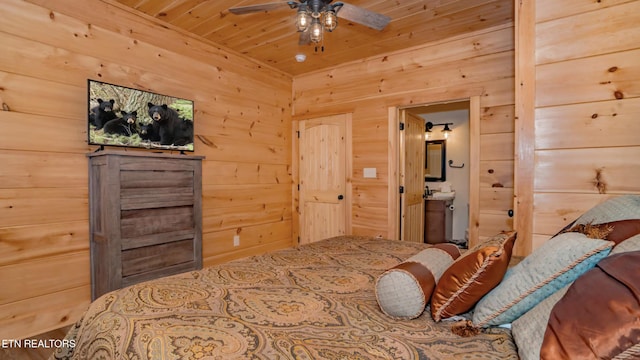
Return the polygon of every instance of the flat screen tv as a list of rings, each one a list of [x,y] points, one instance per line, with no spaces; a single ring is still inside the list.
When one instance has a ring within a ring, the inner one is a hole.
[[[161,150],[169,150],[194,152],[193,138],[194,130],[194,103],[190,100],[150,92],[88,79],[88,141],[89,145],[110,146],[115,146]]]

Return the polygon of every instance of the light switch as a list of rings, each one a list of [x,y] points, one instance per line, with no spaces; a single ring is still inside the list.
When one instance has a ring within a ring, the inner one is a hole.
[[[363,177],[366,178],[375,178],[377,177],[377,173],[376,168],[364,168],[363,171]]]

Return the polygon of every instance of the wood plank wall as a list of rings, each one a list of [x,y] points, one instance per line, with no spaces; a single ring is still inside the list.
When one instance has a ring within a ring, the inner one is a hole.
[[[535,98],[526,98],[518,101],[531,101],[534,105],[534,135],[533,222],[533,250],[569,222],[594,205],[616,195],[640,193],[640,73],[640,1],[536,0],[532,33],[535,37]]]
[[[197,40],[130,13],[107,1],[37,0],[2,0],[3,19],[0,23],[0,97],[3,107],[0,115],[0,338],[22,338],[68,324],[78,318],[89,302],[88,212],[86,152],[94,150],[86,145],[86,78],[91,78],[193,99],[196,104],[196,154],[207,156],[203,169],[204,254],[206,265],[291,245],[291,120],[341,113],[353,113],[353,234],[389,236],[387,190],[391,180],[388,172],[389,108],[481,95],[480,236],[489,236],[512,225],[505,212],[510,209],[514,183],[514,42],[512,26],[503,26],[293,78],[224,49]],[[640,193],[640,122],[636,121],[640,115],[640,1],[537,0],[534,22],[536,91],[534,100],[534,142],[533,178],[517,180],[533,182],[531,197],[534,204],[533,239],[520,239],[520,256],[531,251],[566,223],[596,203],[621,193]],[[377,167],[377,179],[363,179],[362,168]],[[241,235],[241,247],[233,248],[232,235]]]
[[[87,111],[86,82],[90,78],[195,100],[195,154],[206,156],[203,166],[203,250],[205,266],[230,259],[291,245],[291,77],[237,54],[161,26],[147,18],[141,18],[106,1],[40,0],[2,0],[2,19],[0,26],[0,110],[0,339],[24,338],[69,324],[78,319],[90,301],[88,197],[88,162],[85,154],[96,149],[86,144]],[[234,234],[240,234],[240,247],[233,247]]]
[[[396,238],[395,234],[389,233],[388,188],[394,182],[388,170],[389,133],[388,129],[389,107],[419,105],[434,102],[481,96],[480,155],[480,200],[479,233],[481,237],[491,236],[502,230],[512,229],[512,220],[506,213],[512,207],[513,196],[514,112],[514,27],[510,24],[410,49],[339,66],[331,69],[298,76],[294,80],[294,121],[337,113],[353,113],[353,168],[352,233],[358,235],[369,235]],[[377,168],[377,179],[363,178],[363,168]]]

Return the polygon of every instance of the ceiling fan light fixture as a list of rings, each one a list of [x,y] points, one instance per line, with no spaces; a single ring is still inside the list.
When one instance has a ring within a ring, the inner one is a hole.
[[[317,18],[314,18],[312,21],[309,29],[310,33],[310,40],[314,43],[319,43],[322,41],[323,35],[323,26]]]
[[[301,32],[306,31],[310,24],[312,19],[311,16],[307,10],[306,6],[307,5],[303,4],[298,8],[296,20],[296,27],[298,32]]]
[[[296,9],[295,25],[297,31],[301,33],[299,36],[298,45],[306,45],[313,43],[324,51],[324,45],[320,46],[323,41],[324,31],[331,32],[337,28],[338,24],[338,16],[352,23],[363,25],[376,30],[383,30],[391,20],[389,16],[374,12],[362,7],[340,2],[332,2],[335,0],[291,0],[287,1],[273,2],[263,4],[239,6],[229,8],[229,12],[233,14],[240,15],[271,11],[283,7],[288,7],[293,10]]]
[[[337,16],[334,10],[333,9],[329,9],[323,13],[323,24],[326,31],[331,32],[337,27],[338,23]]]

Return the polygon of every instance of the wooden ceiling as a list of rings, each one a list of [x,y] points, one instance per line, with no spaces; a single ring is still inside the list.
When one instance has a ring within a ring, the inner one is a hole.
[[[280,0],[114,0],[119,3],[217,44],[248,56],[294,76],[300,74],[402,49],[462,34],[512,22],[514,15],[514,0],[345,0],[347,3],[389,16],[392,22],[381,32],[339,18],[337,29],[330,33],[324,33],[324,52],[312,45],[298,45],[299,36],[294,27],[296,11],[284,6],[277,10],[241,15],[231,14],[228,9],[233,7],[275,2]],[[307,56],[306,62],[297,63],[294,56],[300,52]]]

